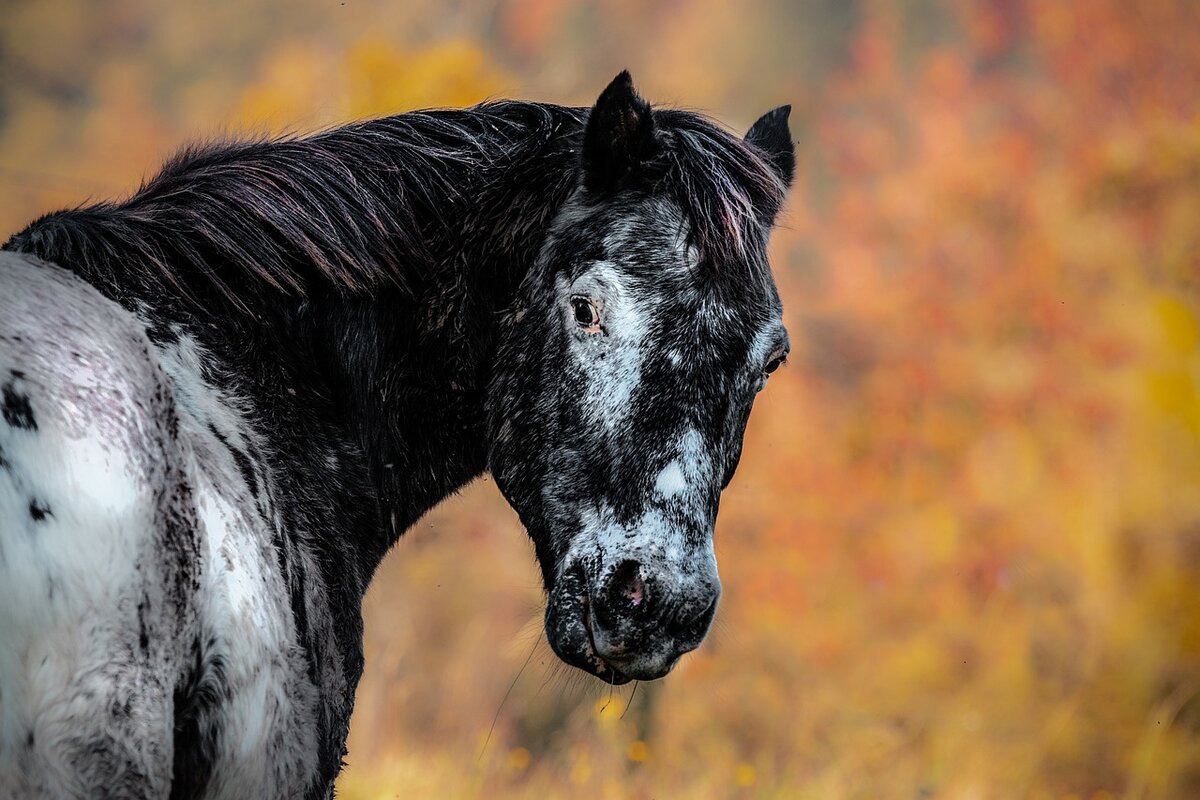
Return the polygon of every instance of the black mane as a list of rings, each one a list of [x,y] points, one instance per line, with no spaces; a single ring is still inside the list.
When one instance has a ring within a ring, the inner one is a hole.
[[[6,249],[34,252],[108,283],[134,285],[138,291],[181,292],[196,299],[213,290],[239,307],[247,304],[245,293],[272,289],[302,296],[319,283],[350,295],[387,285],[406,286],[409,274],[437,269],[439,248],[461,235],[466,221],[491,231],[496,221],[489,214],[510,214],[512,202],[558,195],[573,176],[567,171],[548,172],[542,159],[554,156],[561,132],[579,127],[582,111],[530,103],[504,102],[461,111],[421,111],[354,124],[307,137],[198,146],[183,150],[127,201],[94,205],[45,215],[7,243]]]
[[[317,285],[345,295],[369,293],[383,286],[408,288],[414,276],[442,270],[446,251],[489,240],[499,224],[512,219],[514,208],[529,208],[525,229],[548,223],[547,199],[564,199],[576,182],[579,144],[588,109],[519,102],[496,102],[461,110],[419,111],[358,123],[305,137],[194,146],[181,151],[124,203],[107,202],[44,215],[4,246],[68,265],[117,296],[178,295],[193,301],[217,298],[245,311],[259,294],[305,296]],[[766,269],[754,249],[780,208],[785,188],[760,151],[697,114],[661,108],[654,113],[663,148],[647,167],[645,191],[670,197],[680,206],[704,260],[718,266],[740,263],[760,280]],[[488,254],[493,263],[516,254]]]

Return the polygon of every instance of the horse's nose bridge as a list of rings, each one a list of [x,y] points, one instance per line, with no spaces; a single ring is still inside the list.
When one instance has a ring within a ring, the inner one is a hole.
[[[656,425],[654,430],[629,430],[626,445],[629,451],[643,454],[626,464],[628,478],[643,488],[648,504],[674,508],[707,505],[716,482],[716,465],[720,460],[714,442],[710,442],[694,419],[685,416],[665,425]]]

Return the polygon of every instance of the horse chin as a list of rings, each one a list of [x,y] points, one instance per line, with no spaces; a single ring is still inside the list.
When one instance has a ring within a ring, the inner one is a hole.
[[[562,573],[550,593],[546,609],[545,628],[550,645],[561,660],[611,685],[623,685],[632,679],[597,655],[593,638],[586,577],[579,565]]]

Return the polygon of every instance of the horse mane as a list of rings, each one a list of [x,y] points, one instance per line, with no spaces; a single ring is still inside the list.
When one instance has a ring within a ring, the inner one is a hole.
[[[215,293],[245,311],[248,295],[282,292],[304,297],[318,284],[349,296],[389,285],[405,289],[409,274],[438,270],[454,246],[496,231],[498,224],[548,224],[557,206],[545,207],[555,198],[565,199],[577,182],[578,155],[587,109],[505,100],[459,110],[418,111],[356,123],[303,137],[213,143],[185,148],[123,203],[104,202],[47,214],[8,241],[4,248],[32,252],[109,285],[117,294],[169,291],[193,299]],[[720,265],[741,262],[758,279],[769,277],[766,264],[749,244],[762,240],[782,202],[785,187],[760,151],[702,116],[681,110],[655,109],[655,121],[666,145],[647,167],[653,193],[663,192],[678,203],[704,260]],[[514,210],[524,207],[526,219],[513,220]]]
[[[348,125],[301,138],[212,143],[183,149],[125,202],[96,204],[45,215],[8,242],[6,248],[33,252],[116,286],[132,283],[143,289],[174,289],[190,296],[211,288],[238,305],[247,289],[266,288],[304,296],[317,283],[345,293],[358,293],[389,284],[404,287],[406,272],[434,268],[437,240],[456,235],[449,223],[466,215],[473,206],[472,187],[496,183],[500,171],[552,145],[561,126],[579,127],[579,112],[538,104],[503,101],[460,111],[420,111]],[[548,190],[558,176],[542,175],[538,190]],[[534,170],[523,170],[525,180],[538,178]]]

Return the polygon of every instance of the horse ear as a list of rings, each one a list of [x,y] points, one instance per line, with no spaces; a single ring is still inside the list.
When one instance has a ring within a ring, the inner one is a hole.
[[[790,188],[794,176],[796,161],[793,142],[788,124],[788,119],[791,109],[791,105],[783,105],[763,115],[751,126],[744,139],[763,151],[772,167],[785,186]]]
[[[628,71],[621,71],[600,95],[589,115],[584,136],[582,155],[583,179],[585,187],[592,191],[605,192],[615,189],[638,165],[652,155],[654,143],[652,116],[650,106],[634,89],[632,79]]]

